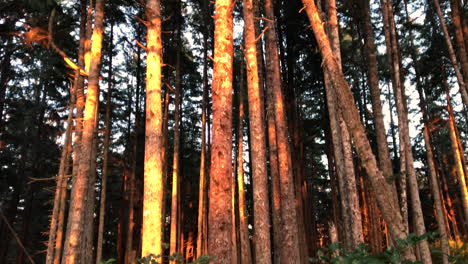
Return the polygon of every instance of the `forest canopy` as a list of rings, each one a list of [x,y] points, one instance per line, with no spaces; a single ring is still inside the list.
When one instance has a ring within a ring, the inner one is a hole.
[[[0,9],[0,263],[90,264],[175,263],[265,264],[294,263],[465,263],[468,259],[468,169],[467,165],[468,121],[468,6],[465,0],[241,0],[1,0]]]

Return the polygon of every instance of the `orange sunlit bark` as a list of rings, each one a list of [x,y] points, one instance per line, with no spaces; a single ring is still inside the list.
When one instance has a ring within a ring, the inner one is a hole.
[[[447,108],[449,120],[449,130],[452,148],[455,163],[456,173],[458,176],[458,181],[459,181],[458,185],[460,189],[461,197],[461,202],[463,207],[463,211],[465,215],[465,219],[468,219],[468,190],[466,184],[466,178],[463,159],[463,153],[461,152],[461,148],[458,135],[454,116],[453,111],[451,104],[451,99],[448,90],[447,86],[444,82],[444,86],[446,86],[446,90]]]
[[[93,12],[92,8],[95,0],[89,0],[89,5],[87,11],[87,16],[86,37],[84,49],[85,53],[84,56],[85,70],[89,72],[91,60],[91,46],[92,41],[91,36],[92,30]]]
[[[232,259],[232,236],[231,238],[232,224],[231,186],[232,168],[232,79],[233,41],[233,1],[229,0],[216,0],[215,5],[214,61],[213,68],[213,79],[212,84],[213,112],[211,162],[209,196],[208,234],[209,238],[208,245],[208,255],[214,257],[216,263],[225,264],[231,263]]]
[[[162,150],[163,146],[162,131],[161,81],[162,46],[161,35],[160,0],[148,0],[146,6],[146,14],[148,18],[147,49],[147,65],[146,104],[146,131],[144,169],[143,217],[142,230],[142,256],[148,256],[149,254],[162,255],[163,225],[163,219],[162,215],[164,186],[163,181],[163,169]]]
[[[92,169],[92,159],[96,157],[93,155],[95,131],[96,127],[99,98],[99,80],[101,61],[101,55],[103,34],[104,4],[105,0],[100,0],[96,2],[96,15],[95,26],[92,37],[94,41],[91,50],[91,62],[89,71],[88,86],[84,116],[84,124],[80,148],[78,170],[73,187],[70,205],[69,218],[70,219],[68,229],[69,235],[65,245],[64,257],[62,263],[72,264],[80,262],[81,247],[83,242],[82,238],[86,225],[93,224],[84,222],[86,205],[86,201]]]
[[[254,247],[255,261],[258,263],[271,263],[270,221],[269,210],[268,180],[266,162],[266,147],[264,123],[262,90],[259,84],[259,72],[254,20],[254,7],[253,0],[244,0],[243,5],[244,21],[245,27],[244,31],[245,45],[245,53],[247,77],[248,96],[251,151],[252,184],[253,188],[254,234],[255,240]]]

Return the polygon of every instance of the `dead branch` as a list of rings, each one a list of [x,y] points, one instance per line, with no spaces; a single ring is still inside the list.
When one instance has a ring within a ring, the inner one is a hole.
[[[266,31],[266,29],[267,31],[269,27],[267,25],[260,34],[255,40],[256,43],[262,36],[263,36]]]
[[[147,49],[142,43],[137,40],[135,40],[135,43],[141,48],[146,51],[147,51]]]
[[[265,17],[256,17],[253,19],[258,20],[264,20],[268,22],[273,23],[274,21]]]

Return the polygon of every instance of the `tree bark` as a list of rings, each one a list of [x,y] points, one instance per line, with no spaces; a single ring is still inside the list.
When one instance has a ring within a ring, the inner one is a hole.
[[[463,210],[465,220],[468,219],[468,191],[466,183],[466,175],[464,169],[465,165],[462,158],[463,154],[461,151],[462,148],[459,144],[458,132],[456,126],[455,120],[451,103],[451,99],[450,95],[448,91],[448,85],[444,79],[444,86],[446,95],[448,116],[449,134],[451,142],[454,161],[455,161],[456,174],[458,175],[458,185],[460,189],[461,198],[461,202]]]
[[[430,120],[427,113],[426,101],[424,95],[420,77],[419,66],[417,62],[417,51],[414,44],[412,32],[410,28],[410,43],[411,49],[410,53],[413,61],[413,65],[416,75],[416,88],[417,88],[420,100],[420,106],[423,118],[424,127],[423,128],[423,134],[426,150],[426,154],[429,170],[429,175],[436,214],[436,221],[441,239],[442,257],[442,261],[444,264],[448,264],[448,257],[450,253],[445,222],[444,217],[445,219],[439,185],[434,158],[432,143],[430,132]],[[409,20],[409,15],[406,2],[405,0],[405,9],[408,22]]]
[[[204,38],[204,50],[203,73],[203,87],[202,110],[201,122],[202,122],[201,140],[200,169],[199,192],[198,220],[197,237],[197,246],[196,253],[198,258],[207,252],[207,207],[206,203],[207,199],[207,184],[206,173],[207,169],[206,162],[206,152],[207,148],[206,139],[207,135],[206,134],[207,127],[206,123],[207,115],[208,86],[207,74],[208,68],[208,57],[207,53],[208,47],[208,35],[207,30],[205,27]]]
[[[240,70],[240,80],[238,96],[239,104],[239,113],[237,135],[237,180],[239,200],[238,204],[239,210],[239,223],[241,262],[243,264],[248,264],[252,263],[252,259],[249,235],[248,225],[248,221],[247,208],[245,196],[244,177],[244,170],[243,166],[244,162],[243,155],[243,134],[244,128],[243,124],[244,120],[244,74],[244,63],[241,63]]]
[[[389,32],[386,37],[390,37],[390,41],[386,41],[388,52],[390,49],[389,60],[392,65],[391,69],[392,75],[392,79],[398,115],[399,134],[400,142],[400,157],[401,165],[400,170],[401,184],[400,188],[403,190],[406,186],[405,178],[406,174],[409,184],[411,203],[413,211],[413,218],[416,235],[422,235],[426,233],[419,194],[419,189],[413,162],[413,156],[411,146],[411,141],[409,135],[408,120],[406,102],[406,97],[402,80],[400,68],[401,64],[400,59],[397,36],[393,14],[393,9],[391,3],[386,0],[382,0],[383,11],[385,23],[385,30]],[[431,257],[427,240],[425,239],[418,243],[422,261],[427,264],[432,263]],[[406,197],[402,196],[400,201],[401,205],[406,204]],[[403,209],[407,206],[402,206]]]
[[[352,152],[351,141],[349,135],[348,129],[336,104],[336,95],[333,89],[329,74],[325,73],[325,82],[327,93],[327,104],[329,112],[329,116],[331,127],[333,146],[334,144],[335,164],[338,168],[338,175],[340,190],[342,210],[342,214],[345,224],[345,231],[346,235],[345,244],[352,248],[356,248],[363,240],[362,231],[361,216],[359,208],[359,200],[357,194],[355,175]],[[336,62],[341,70],[341,60],[338,27],[338,23],[336,11],[336,4],[334,0],[327,0],[328,34]]]
[[[158,256],[163,253],[162,247],[163,237],[163,211],[164,193],[163,170],[163,162],[162,149],[164,149],[162,128],[161,89],[162,44],[161,39],[161,21],[160,0],[148,0],[146,4],[146,14],[148,18],[147,35],[147,72],[146,95],[146,118],[144,176],[143,213],[142,236],[142,257],[152,254]]]
[[[171,256],[178,251],[178,247],[177,243],[179,239],[178,228],[179,222],[178,224],[179,198],[179,179],[180,175],[179,162],[180,134],[180,127],[181,113],[180,109],[181,105],[181,51],[181,22],[180,18],[181,14],[177,14],[178,27],[177,32],[177,40],[176,63],[175,88],[175,103],[174,126],[174,139],[173,160],[172,183],[171,215],[170,232],[170,247],[169,256]],[[178,12],[181,12],[180,8],[181,2],[180,0],[178,2],[179,9]],[[172,261],[170,263],[174,264],[176,262]]]
[[[382,173],[378,168],[363,126],[360,120],[351,91],[334,57],[330,43],[326,34],[315,4],[313,0],[303,0],[305,10],[308,16],[322,54],[324,69],[330,73],[334,89],[336,89],[340,109],[351,133],[355,144],[358,155],[376,193],[376,197],[380,208],[393,236],[393,237],[405,240],[406,236],[402,220],[397,204],[392,200],[388,200],[388,196],[391,195],[391,188]],[[406,250],[404,253],[404,259],[414,260],[414,256],[410,250]]]
[[[252,0],[244,0],[243,5],[244,19],[245,51],[247,78],[248,93],[249,113],[252,160],[252,176],[254,212],[254,229],[255,263],[271,263],[270,225],[269,212],[269,205],[268,184],[266,158],[266,148],[263,105],[261,95],[263,94],[262,89],[259,85],[259,74],[257,58],[257,51],[253,10],[254,8]]]
[[[69,234],[66,241],[64,254],[62,262],[68,264],[79,263],[81,253],[79,248],[82,238],[84,227],[93,223],[83,223],[85,215],[85,205],[88,197],[87,194],[89,188],[91,173],[91,166],[93,154],[97,112],[99,96],[99,80],[101,61],[102,39],[103,35],[104,5],[105,0],[97,0],[96,5],[95,24],[93,34],[93,41],[91,49],[91,63],[89,71],[87,96],[84,115],[84,125],[79,156],[80,160],[71,198],[69,215],[70,221],[68,226]]]
[[[460,70],[455,52],[453,46],[442,11],[440,7],[439,0],[433,0],[437,15],[440,21],[441,30],[442,30],[447,47],[448,52],[451,63],[454,69],[457,80],[464,105],[468,107],[468,92],[464,78]],[[465,53],[466,56],[466,50]]]
[[[279,250],[281,262],[288,263],[300,263],[299,245],[295,204],[295,200],[291,157],[286,116],[281,85],[280,67],[275,24],[274,9],[272,2],[268,0],[265,3],[265,8],[266,16],[268,20],[269,28],[266,32],[265,38],[266,46],[266,61],[269,61],[266,65],[267,77],[267,90],[271,89],[273,94],[272,106],[274,104],[274,109],[276,129],[276,138],[278,145],[278,158],[280,190],[281,210],[281,232],[282,238],[281,246],[275,250]]]
[[[209,209],[208,222],[209,226],[208,235],[208,254],[213,257],[217,263],[224,264],[231,263],[233,259],[232,252],[232,239],[230,234],[233,225],[231,215],[233,209],[231,205],[231,181],[229,180],[232,176],[232,103],[232,72],[233,50],[233,9],[234,3],[230,0],[216,0],[215,7],[214,60],[212,85],[213,113],[210,179],[209,196]]]
[[[364,48],[367,64],[367,68],[368,84],[370,89],[372,106],[378,148],[379,166],[386,178],[393,176],[393,170],[388,146],[387,137],[383,116],[380,90],[379,83],[378,70],[377,53],[374,38],[371,20],[369,1],[365,0],[362,7],[364,20],[363,29],[364,27],[365,49]]]
[[[102,260],[102,255],[103,239],[105,219],[106,205],[107,180],[108,170],[108,159],[110,142],[111,126],[111,113],[112,105],[111,107],[112,89],[112,65],[113,37],[113,25],[111,25],[110,41],[109,50],[109,63],[108,78],[107,82],[108,86],[108,90],[106,100],[105,126],[105,130],[103,150],[103,163],[101,183],[101,192],[100,203],[99,216],[98,233],[96,249],[96,263],[99,264]]]
[[[278,84],[281,90],[281,79],[275,79],[273,75],[275,71],[270,67],[266,67],[266,82],[267,104],[267,122],[269,157],[272,191],[272,218],[273,240],[273,263],[280,263],[281,239],[282,232],[281,229],[281,196],[279,172],[278,155],[277,130],[275,122],[275,103],[273,86]],[[274,11],[272,0],[264,0],[265,17],[273,22],[268,24],[269,29],[265,35],[266,56],[271,56],[272,51],[268,49],[277,50],[276,43],[276,35]],[[270,57],[266,57],[270,63],[270,59],[275,60]]]
[[[453,27],[454,25],[455,40],[458,57],[461,65],[465,87],[466,89],[466,84],[468,80],[468,57],[467,48],[465,45],[465,41],[464,37],[461,13],[460,13],[463,9],[461,8],[459,0],[450,0],[452,17]]]

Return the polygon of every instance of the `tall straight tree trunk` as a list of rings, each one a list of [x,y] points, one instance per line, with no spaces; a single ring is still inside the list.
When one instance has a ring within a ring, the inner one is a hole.
[[[427,117],[423,119],[425,120],[424,124],[423,133],[425,143],[427,160],[429,169],[429,175],[431,180],[431,184],[432,194],[435,206],[437,226],[438,226],[438,230],[441,240],[442,256],[442,260],[443,264],[448,264],[448,257],[450,254],[450,250],[448,240],[443,207],[438,180],[434,159],[431,140],[429,132],[429,123]],[[426,116],[425,109],[423,111],[423,116]],[[423,108],[423,105],[420,106]]]
[[[380,93],[378,70],[377,53],[374,41],[374,35],[371,22],[370,1],[366,0],[362,5],[364,26],[365,50],[364,48],[367,64],[367,68],[368,84],[370,89],[372,106],[378,148],[379,166],[385,177],[391,177],[393,174],[393,170],[388,145],[387,138],[382,109],[382,104],[380,98],[381,94]]]
[[[62,188],[60,196],[60,206],[58,214],[57,232],[55,241],[54,252],[54,257],[53,264],[59,264],[62,256],[64,231],[65,217],[66,201],[68,192],[67,187],[68,183],[68,179],[66,178],[62,180],[62,184],[61,188]],[[69,144],[68,163],[66,169],[66,176],[70,171],[72,146],[70,140]]]
[[[96,198],[95,188],[97,169],[97,160],[98,149],[97,151],[98,143],[98,121],[96,121],[95,134],[93,140],[93,146],[91,154],[90,174],[88,186],[86,209],[84,222],[87,223],[84,230],[82,246],[83,249],[81,257],[82,258],[81,263],[90,263],[94,262],[94,249],[93,251],[94,243],[94,218]],[[96,120],[98,120],[98,109],[96,112]]]
[[[84,99],[84,77],[77,72],[75,76],[73,96],[76,110],[75,123],[75,135],[73,141],[75,142],[73,163],[72,168],[72,182],[74,182],[76,173],[78,169],[81,138],[83,126],[82,120],[85,102]],[[61,201],[63,201],[60,205],[57,230],[57,237],[55,242],[54,257],[53,264],[59,264],[62,258],[64,243],[63,239],[64,235],[64,229],[66,201],[67,192],[61,192]],[[81,16],[80,21],[80,37],[78,53],[78,64],[79,68],[83,68],[85,65],[84,59],[85,47],[88,35],[90,35],[91,29],[87,25],[88,15],[86,11],[87,5],[87,0],[81,0],[80,5],[80,12]],[[69,228],[65,237],[69,238]],[[68,224],[72,219],[68,218]],[[66,189],[66,185],[61,188]]]
[[[73,120],[73,112],[74,106],[73,99],[71,100],[69,107],[69,112],[66,124],[67,124],[67,128],[66,128],[64,144],[61,155],[59,170],[57,178],[56,188],[52,213],[50,221],[49,237],[48,242],[48,246],[46,256],[46,264],[52,264],[54,259],[54,254],[60,255],[60,253],[54,251],[58,238],[57,234],[62,231],[57,230],[59,219],[60,213],[60,209],[63,203],[67,202],[61,199],[65,191],[66,193],[66,186],[67,180],[66,176],[68,164],[72,146],[71,143]],[[72,99],[73,97],[74,89],[70,89]]]
[[[163,112],[162,135],[163,141],[162,145],[164,146],[161,153],[163,166],[162,167],[163,183],[164,193],[162,205],[162,211],[163,221],[167,216],[166,207],[167,203],[166,200],[168,188],[167,184],[168,182],[169,173],[168,169],[169,165],[169,155],[168,151],[169,147],[169,138],[168,134],[169,124],[169,112],[170,98],[171,100],[170,93],[171,88],[167,83],[166,86],[163,105]],[[163,225],[163,234],[165,228]],[[164,233],[163,236],[164,238]]]
[[[466,175],[464,169],[465,165],[462,158],[463,154],[460,150],[463,148],[458,144],[460,143],[459,139],[452,107],[451,103],[451,99],[446,81],[444,81],[445,92],[446,94],[447,104],[449,132],[452,148],[453,156],[455,163],[456,173],[458,176],[458,185],[460,189],[461,198],[461,202],[463,209],[464,216],[465,222],[468,218],[468,191],[466,183]],[[467,226],[466,222],[464,225]]]
[[[240,242],[241,262],[243,264],[248,264],[252,263],[252,259],[249,235],[248,225],[248,221],[247,208],[245,196],[244,177],[244,170],[243,163],[244,165],[243,152],[243,134],[244,128],[243,124],[244,120],[244,88],[244,66],[243,68],[244,63],[242,61],[240,68],[240,80],[238,96],[239,104],[238,103],[239,112],[237,134],[237,177],[238,193],[239,221],[239,231],[240,235],[239,238]]]
[[[236,199],[237,201],[236,192],[237,187],[236,180],[236,176],[234,173],[230,180],[231,184],[231,200],[232,214],[231,212],[232,226],[231,238],[232,240],[232,263],[234,264],[238,264],[240,263],[239,252],[240,254],[239,242],[240,244],[239,238],[240,234],[239,233],[239,227],[237,219],[238,217],[236,205]]]
[[[264,123],[263,98],[260,96],[263,94],[262,89],[259,85],[259,75],[257,57],[257,52],[253,8],[253,0],[244,0],[243,5],[244,19],[245,51],[247,78],[248,93],[249,113],[252,160],[252,179],[254,203],[254,213],[255,263],[271,263],[270,225],[269,212],[269,205],[268,184],[266,158],[266,147]]]
[[[276,138],[278,145],[279,180],[281,187],[280,191],[281,209],[281,232],[282,240],[280,248],[276,248],[280,253],[280,258],[282,263],[300,263],[300,259],[297,221],[295,203],[292,164],[286,116],[281,84],[280,65],[279,60],[273,3],[269,0],[265,1],[265,10],[269,25],[269,29],[266,32],[265,38],[266,46],[266,61],[269,61],[266,65],[267,79],[267,89],[271,89],[273,94],[273,100],[276,128]]]
[[[273,85],[279,85],[281,89],[281,79],[275,81],[271,67],[267,67],[266,70],[267,116],[268,145],[269,151],[269,159],[271,179],[271,186],[272,193],[271,197],[272,205],[272,220],[273,242],[273,263],[280,263],[281,239],[282,234],[281,229],[281,196],[278,159],[277,132],[275,121],[275,106]],[[277,49],[276,44],[275,22],[273,6],[271,0],[265,0],[265,16],[272,22],[267,25],[271,28],[266,33],[265,37],[266,51],[268,57],[271,53],[270,48]]]
[[[126,121],[127,125],[126,129],[127,135],[124,153],[126,153],[126,157],[123,159],[122,164],[124,168],[123,181],[123,204],[125,208],[122,211],[121,217],[123,218],[121,227],[122,233],[122,236],[118,238],[121,239],[122,260],[118,259],[123,263],[127,263],[131,257],[131,253],[133,246],[133,224],[134,212],[133,208],[134,190],[134,186],[135,176],[132,169],[129,167],[132,162],[133,155],[132,150],[132,135],[131,137],[132,129],[131,120],[133,105],[133,89],[127,89],[127,102]],[[135,142],[133,142],[133,150],[135,147]]]
[[[398,107],[404,103],[399,100],[402,89],[402,85],[399,64],[399,54],[398,43],[396,39],[396,31],[394,31],[393,9],[390,3],[390,6],[388,0],[381,0],[381,5],[383,18],[386,49],[387,56],[392,79],[391,78],[394,94],[395,104],[397,109],[398,119],[398,124],[404,123],[403,121],[404,115]],[[404,134],[400,129],[398,134],[399,138],[399,150],[400,154],[399,161],[399,169],[400,177],[398,182],[399,188],[399,202],[404,224],[408,235],[409,230],[408,217],[407,192],[407,159],[406,152],[407,144],[405,144]]]
[[[442,175],[441,174],[442,194],[446,197],[443,199],[447,201],[446,207],[446,211],[447,219],[450,223],[452,227],[451,229],[453,234],[453,239],[455,240],[459,240],[460,238],[460,233],[456,216],[453,201],[452,203],[452,198],[449,192],[447,182],[447,175],[446,174]],[[445,156],[444,159],[444,163],[448,162],[447,160],[447,156]],[[456,174],[456,172],[453,173]]]
[[[207,134],[206,132],[207,128],[206,124],[207,112],[208,88],[207,72],[208,70],[208,57],[207,53],[208,47],[208,34],[205,28],[204,37],[204,45],[203,78],[203,87],[202,110],[202,114],[201,118],[202,122],[201,133],[201,145],[200,164],[199,197],[198,216],[197,241],[196,246],[197,244],[196,254],[197,258],[201,256],[207,252],[207,210],[206,206],[207,194],[207,184],[206,173],[207,169],[206,162],[206,153],[207,147],[206,140]]]
[[[153,254],[157,256],[163,253],[162,247],[163,237],[163,211],[164,193],[163,170],[163,162],[162,149],[164,149],[162,128],[161,83],[162,49],[161,34],[161,21],[160,0],[148,0],[146,3],[146,14],[148,18],[147,39],[147,72],[146,95],[146,118],[144,176],[143,211],[142,238],[142,255],[143,257]]]
[[[179,204],[179,179],[180,175],[179,162],[180,134],[180,127],[181,113],[180,109],[181,105],[181,50],[181,22],[180,18],[181,14],[177,14],[178,19],[177,40],[176,65],[175,88],[175,94],[174,141],[173,161],[171,206],[170,239],[170,251],[169,255],[171,256],[178,251],[178,247],[177,243],[179,239],[178,228],[179,222],[178,224],[179,216],[178,218]],[[181,12],[181,0],[178,1],[179,11],[177,12]],[[175,263],[173,260],[171,263]]]
[[[412,32],[410,28],[410,43],[411,49],[410,53],[413,61],[413,65],[416,75],[416,86],[419,94],[421,111],[423,116],[423,121],[424,125],[423,130],[423,134],[426,150],[426,154],[428,165],[432,192],[436,213],[436,220],[441,239],[442,257],[443,264],[448,264],[448,257],[450,253],[445,222],[444,217],[443,205],[441,201],[441,197],[438,179],[434,159],[432,143],[430,133],[430,123],[427,111],[426,102],[424,95],[420,77],[420,69],[417,61],[417,51],[414,44]],[[405,9],[408,22],[409,20],[409,15],[406,0],[405,1]]]
[[[110,141],[110,135],[112,130],[111,125],[111,113],[112,105],[111,107],[112,89],[112,67],[113,38],[113,25],[111,25],[110,42],[108,54],[109,58],[108,75],[108,90],[106,100],[105,126],[105,130],[103,150],[103,163],[101,183],[101,190],[100,203],[99,216],[98,233],[96,249],[96,263],[99,264],[102,260],[102,255],[103,239],[105,219],[106,205],[107,180],[108,170],[108,161]]]
[[[464,80],[465,88],[468,81],[468,57],[467,48],[465,45],[465,41],[464,37],[461,13],[459,12],[463,11],[460,5],[460,0],[450,0],[452,17],[453,27],[454,25],[455,40],[458,57],[460,62]]]
[[[393,14],[392,4],[387,0],[382,0],[382,2],[385,24],[385,30],[390,32],[385,36],[390,35],[390,46],[388,46],[389,42],[387,40],[387,50],[391,50],[389,59],[392,64],[391,70],[393,78],[392,79],[397,107],[401,154],[400,159],[405,162],[400,165],[401,176],[403,180],[400,188],[404,189],[406,184],[404,180],[406,172],[408,179],[413,216],[413,220],[415,228],[416,235],[422,235],[426,233],[421,205],[417,178],[413,163],[413,156],[411,146],[411,141],[409,136],[408,119],[408,115],[406,107],[406,97],[402,80],[400,68],[401,65],[395,24]],[[425,239],[417,244],[419,248],[423,263],[429,264],[432,263],[431,257],[427,240]],[[405,203],[405,197],[402,197],[401,203]]]
[[[311,23],[312,28],[316,37],[323,59],[324,70],[330,73],[333,85],[338,97],[339,106],[345,121],[352,135],[358,155],[375,191],[377,200],[380,208],[394,238],[399,239],[406,239],[405,229],[402,223],[402,218],[397,205],[393,200],[389,200],[388,198],[392,191],[390,185],[386,184],[386,180],[382,173],[378,168],[375,157],[372,152],[369,141],[366,135],[365,130],[362,124],[349,86],[345,79],[343,74],[334,58],[330,42],[325,32],[323,24],[319,16],[317,8],[313,0],[303,0],[305,10]],[[415,260],[414,256],[410,250],[404,251],[404,258],[410,260]]]
[[[441,29],[444,35],[444,38],[446,43],[449,56],[452,66],[454,69],[457,80],[464,105],[468,108],[468,92],[464,78],[460,69],[458,63],[456,55],[445,21],[440,5],[439,0],[433,0],[437,15],[439,19]],[[466,50],[464,54],[466,56]]]
[[[222,264],[232,263],[232,238],[230,233],[233,225],[231,215],[233,209],[231,205],[231,181],[229,180],[232,176],[232,87],[233,35],[233,11],[234,3],[230,0],[216,0],[215,5],[214,59],[212,86],[213,112],[211,159],[209,197],[209,209],[208,222],[209,226],[208,235],[208,254],[216,258],[216,262]]]
[[[354,168],[351,144],[348,129],[337,107],[336,100],[336,95],[333,89],[329,74],[325,72],[325,82],[327,94],[327,104],[329,112],[330,126],[331,128],[335,159],[335,166],[337,166],[338,178],[340,189],[342,212],[342,216],[344,220],[345,233],[346,235],[345,244],[352,248],[356,248],[359,243],[363,241],[362,232],[361,217],[359,207],[359,201],[357,193]],[[335,58],[339,67],[341,68],[341,59],[339,42],[338,25],[336,10],[336,4],[334,0],[327,0],[327,15],[329,23],[328,33],[331,43]]]
[[[374,40],[374,35],[372,27],[370,7],[370,1],[367,0],[362,2],[363,22],[364,37],[365,45],[364,49],[366,58],[368,83],[370,89],[371,99],[377,144],[377,152],[379,160],[379,167],[385,178],[391,178],[393,175],[393,168],[388,145],[386,129],[384,123],[382,108],[382,104],[380,98],[381,94],[380,92],[378,72],[377,52]],[[395,184],[391,182],[392,192],[393,201],[398,204],[398,197]],[[380,229],[378,233],[373,232],[373,239],[381,241]],[[378,216],[372,215],[371,218],[373,224],[376,219],[380,221],[380,213]],[[374,253],[380,251],[381,246],[379,243],[378,247],[373,246],[374,248]],[[371,225],[371,231],[375,230],[374,225]],[[381,226],[379,222],[377,226]]]
[[[93,42],[91,48],[91,63],[89,71],[87,95],[84,116],[84,125],[82,134],[81,145],[78,158],[80,161],[78,165],[78,169],[74,184],[70,203],[69,224],[67,228],[69,233],[67,237],[62,263],[70,264],[79,262],[81,253],[79,248],[82,241],[83,228],[91,223],[84,223],[86,208],[85,208],[90,179],[92,173],[91,168],[93,153],[97,112],[99,96],[99,80],[101,61],[102,40],[103,36],[104,8],[104,4],[105,0],[97,0],[95,8],[95,24],[93,34]]]

